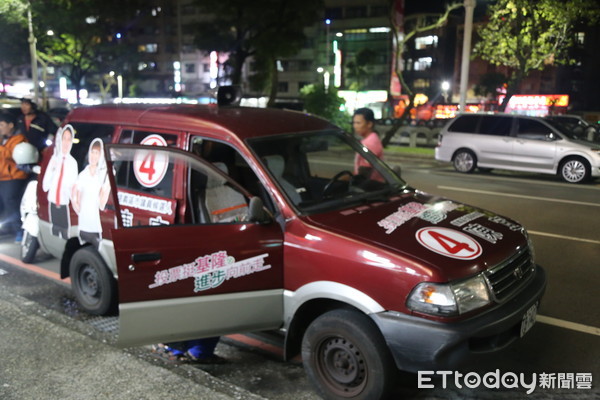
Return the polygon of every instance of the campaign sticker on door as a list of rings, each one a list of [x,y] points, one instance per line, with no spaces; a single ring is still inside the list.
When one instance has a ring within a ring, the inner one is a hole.
[[[416,234],[416,238],[419,243],[428,249],[436,253],[452,258],[464,260],[471,260],[479,257],[482,253],[482,249],[479,243],[470,236],[458,231],[452,229],[437,227],[427,227],[418,230]]]
[[[149,151],[143,150],[137,150],[134,156],[134,173],[139,183],[143,186],[149,188],[154,187],[160,183],[166,174],[169,163],[169,158],[166,152]],[[153,146],[168,146],[165,140],[162,136],[155,134],[151,134],[143,139],[139,144]]]

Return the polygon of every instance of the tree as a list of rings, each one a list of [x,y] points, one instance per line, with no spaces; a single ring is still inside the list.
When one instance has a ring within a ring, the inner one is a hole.
[[[304,109],[308,112],[322,117],[349,132],[351,131],[350,121],[350,117],[345,111],[341,111],[340,108],[345,102],[344,98],[339,97],[336,89],[331,87],[326,90],[322,83],[317,85],[309,85],[305,86],[300,90],[302,98],[304,102]]]
[[[347,63],[348,73],[347,77],[354,81],[349,85],[349,89],[358,91],[363,90],[368,80],[370,73],[370,68],[373,64],[373,61],[377,55],[371,48],[363,48],[357,52],[353,60],[352,60]]]
[[[445,12],[440,14],[433,21],[429,18],[425,19],[414,18],[410,16],[404,18],[404,27],[400,26],[396,17],[395,0],[390,0],[390,22],[397,50],[397,54],[403,54],[406,50],[406,44],[415,38],[417,34],[438,28],[444,25],[448,19],[452,11],[463,6],[462,2],[453,3],[446,6]],[[408,97],[408,103],[401,118],[396,119],[391,127],[386,134],[382,141],[383,147],[387,146],[392,138],[410,115],[410,111],[414,106],[414,99],[416,94],[411,87],[407,84],[402,66],[399,61],[399,57],[395,57],[393,61],[393,68],[400,81],[402,90]]]
[[[277,59],[295,54],[303,45],[305,38],[303,29],[317,19],[317,12],[322,6],[322,0],[306,0],[302,2],[295,2],[284,0],[198,0],[196,4],[202,12],[210,15],[209,20],[198,24],[195,28],[195,42],[199,49],[229,53],[228,67],[230,71],[230,78],[233,84],[241,84],[243,65],[249,57],[255,57],[257,65],[265,68],[254,78],[253,87],[270,88],[272,101],[277,88],[277,72],[276,63]]]
[[[504,86],[508,79],[504,74],[497,72],[491,72],[482,75],[480,79],[478,84],[475,86],[474,91],[476,95],[486,97],[490,96],[495,99],[499,93],[498,89]]]
[[[27,39],[28,38],[26,12],[28,4],[25,0],[2,0],[0,3],[0,25],[2,28],[2,33],[0,36],[0,82],[3,88],[6,82],[6,69],[12,66],[26,63],[29,50]]]
[[[600,13],[595,0],[499,0],[488,8],[489,21],[478,30],[480,39],[474,48],[474,54],[495,65],[509,67],[510,74],[507,84],[507,92],[500,109],[504,110],[511,96],[517,92],[522,81],[531,71],[544,69],[547,65],[569,65],[575,61],[569,56],[569,49],[574,44],[575,36],[573,30],[574,25],[578,23],[597,23]]]
[[[125,50],[126,45],[120,45],[115,35],[128,21],[133,19],[139,9],[144,7],[142,0],[106,0],[102,1],[88,0],[39,0],[32,3],[35,24],[38,41],[38,56],[46,62],[61,67],[61,72],[69,79],[76,90],[78,103],[79,101],[79,92],[83,85],[84,80],[91,72],[107,73],[109,69],[114,69],[119,59],[124,54],[136,54]],[[52,29],[53,35],[46,35],[47,29]]]

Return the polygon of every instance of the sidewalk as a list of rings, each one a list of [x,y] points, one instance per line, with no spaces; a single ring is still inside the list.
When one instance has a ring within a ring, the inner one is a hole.
[[[261,398],[236,386],[223,382],[198,369],[188,370],[185,365],[170,369],[142,360],[135,355],[118,349],[104,342],[68,328],[68,318],[22,297],[12,294],[0,285],[0,400],[47,400],[118,399],[129,400],[202,399],[219,400],[242,399],[257,400]]]

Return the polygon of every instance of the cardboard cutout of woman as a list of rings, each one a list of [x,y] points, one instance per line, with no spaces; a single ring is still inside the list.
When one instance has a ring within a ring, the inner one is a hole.
[[[88,164],[85,168],[79,175],[73,188],[72,197],[72,205],[79,217],[79,238],[81,244],[88,243],[93,245],[98,249],[102,236],[102,229],[100,215],[100,211],[104,209],[106,205],[110,191],[110,186],[107,174],[107,170],[106,161],[104,157],[103,144],[102,139],[96,138],[91,142],[88,153]]]
[[[71,125],[66,125],[57,131],[53,155],[50,160],[43,179],[42,186],[43,190],[48,193],[49,209],[50,221],[52,225],[52,234],[68,240],[70,225],[70,217],[69,206],[72,187],[77,179],[78,171],[78,166],[76,161],[70,153],[72,147],[75,130]]]

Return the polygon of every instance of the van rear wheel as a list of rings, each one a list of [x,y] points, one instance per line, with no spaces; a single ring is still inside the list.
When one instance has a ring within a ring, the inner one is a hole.
[[[116,282],[101,256],[92,248],[88,246],[77,250],[73,256],[70,263],[70,276],[73,291],[77,300],[82,308],[90,314],[97,315],[104,315],[114,311],[117,304],[117,289]]]
[[[453,158],[453,164],[456,171],[463,173],[472,173],[477,166],[477,159],[475,155],[472,151],[466,149],[462,149],[457,151]]]
[[[327,312],[313,321],[306,330],[302,343],[302,359],[308,378],[322,397],[333,400],[350,399],[361,400],[386,398],[390,394],[397,371],[390,353],[380,332],[372,320],[366,315],[354,310],[340,309]]]

